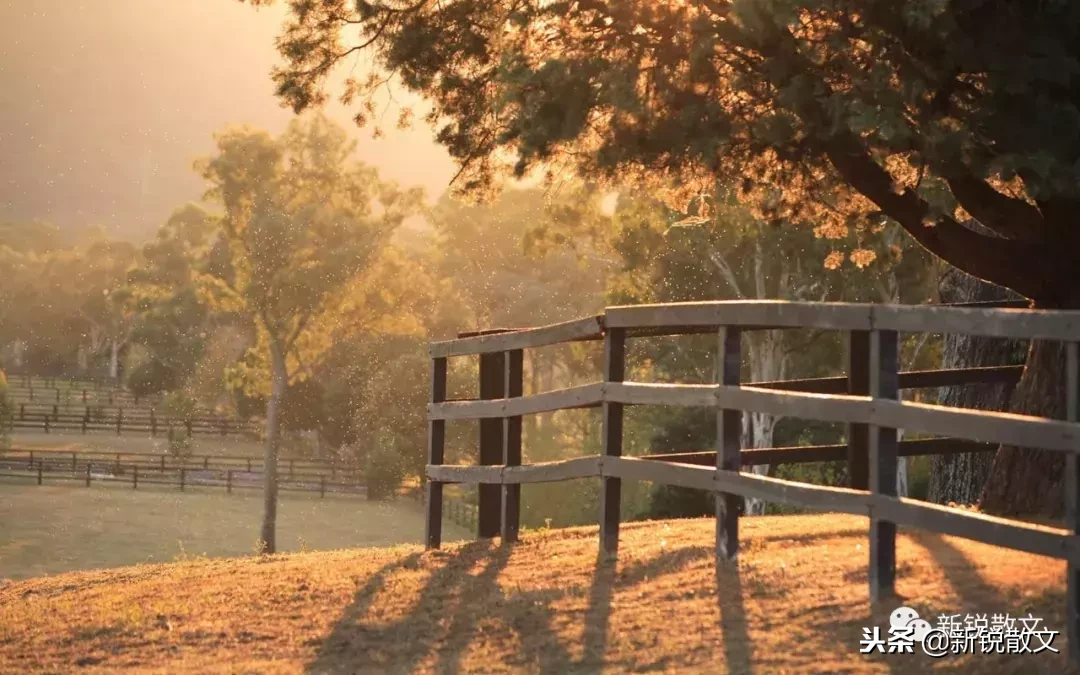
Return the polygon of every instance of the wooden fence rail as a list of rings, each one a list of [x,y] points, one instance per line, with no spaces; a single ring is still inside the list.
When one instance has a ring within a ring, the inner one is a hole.
[[[232,469],[204,471],[197,467],[178,467],[174,470],[161,473],[147,469],[140,470],[140,465],[124,465],[119,467],[107,462],[88,462],[77,469],[67,465],[57,465],[39,460],[33,465],[6,466],[0,461],[0,478],[36,481],[36,485],[66,481],[81,482],[87,488],[93,483],[130,485],[135,490],[150,485],[178,487],[181,492],[193,487],[210,488],[223,488],[230,494],[237,489],[264,489],[259,474],[250,474]],[[328,479],[327,474],[303,474],[294,475],[284,474],[279,478],[279,490],[299,492],[319,493],[321,499],[328,491],[332,494],[366,494],[366,485],[361,482]]]
[[[181,468],[209,470],[230,470],[250,473],[261,472],[263,467],[263,456],[190,454],[183,455],[156,454],[141,452],[123,452],[86,450],[72,451],[52,449],[15,448],[0,451],[0,466],[18,466],[44,462],[47,466],[70,467],[72,471],[89,463],[97,466],[132,467],[140,467],[144,470],[162,472]],[[282,457],[278,459],[279,474],[293,476],[309,476],[328,475],[333,479],[339,476],[359,476],[359,467],[354,464],[297,458]]]
[[[441,545],[442,486],[447,483],[479,484],[478,533],[482,538],[501,533],[505,544],[517,539],[521,484],[594,477],[600,479],[600,547],[610,553],[618,547],[621,480],[636,480],[705,490],[716,494],[717,556],[732,560],[737,554],[740,499],[751,498],[807,508],[864,515],[870,519],[869,580],[871,600],[894,596],[897,526],[920,528],[1068,561],[1067,633],[1071,660],[1080,661],[1080,395],[1080,312],[1020,309],[1016,305],[912,306],[766,301],[738,301],[609,307],[602,315],[534,329],[489,331],[431,344],[432,374],[429,420],[426,546]],[[1066,528],[1046,527],[898,497],[895,479],[898,456],[991,451],[1001,443],[1061,452],[1066,456]],[[899,400],[900,389],[1017,382],[1023,369],[1015,366],[904,372],[897,370],[900,333],[952,333],[1001,338],[1062,341],[1066,346],[1066,420],[949,407]],[[849,342],[846,376],[777,382],[741,383],[741,334],[749,330],[810,329],[844,331]],[[716,410],[716,447],[714,451],[655,455],[642,458],[622,457],[623,408],[635,405],[692,406]],[[717,378],[714,384],[662,384],[625,381],[626,341],[639,337],[704,333],[717,335]],[[587,406],[602,410],[602,455],[541,464],[521,465],[521,416]],[[524,396],[521,387],[523,350],[577,340],[604,340],[603,381]],[[746,411],[847,424],[846,444],[744,451],[741,447],[741,418]],[[745,465],[846,459],[850,487],[825,487],[740,472]],[[454,420],[480,420],[479,466],[444,466],[445,423]],[[446,400],[447,358],[480,355],[480,388],[477,400]],[[898,429],[939,438],[898,441]]]

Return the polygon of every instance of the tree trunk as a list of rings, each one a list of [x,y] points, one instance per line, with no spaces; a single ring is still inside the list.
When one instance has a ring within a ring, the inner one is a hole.
[[[942,503],[973,504],[978,500],[988,477],[994,460],[993,453],[967,453],[963,454],[933,456],[928,498],[932,502]],[[945,339],[941,368],[955,368],[1023,364],[1026,350],[1026,342],[948,334]],[[982,281],[951,267],[942,277],[939,287],[941,301],[949,303],[1005,300],[1020,298],[1009,290]],[[989,385],[972,385],[943,388],[938,391],[938,401],[941,405],[992,411],[1003,411],[1008,409],[1013,386],[1001,384]]]
[[[109,371],[109,378],[115,382],[118,378],[119,374],[119,343],[115,338],[111,340],[111,345]]]
[[[1037,514],[1057,517],[1064,513],[1063,487],[1064,467],[1064,454],[1055,452],[1002,446],[995,455],[989,477],[980,495],[980,507],[989,512],[1012,515],[1019,514]],[[1064,417],[1064,384],[1065,358],[1062,344],[1054,341],[1032,341],[1023,375],[1011,399],[1010,412],[1035,415],[1060,419]]]
[[[280,409],[287,385],[286,359],[283,347],[272,337],[270,347],[272,366],[272,390],[267,406],[266,429],[266,439],[264,461],[264,513],[260,537],[263,552],[271,554],[276,552],[276,523],[278,484],[277,465],[279,445]]]
[[[749,340],[750,376],[752,382],[785,380],[787,370],[784,352],[784,334],[780,331],[761,331],[752,335]],[[748,412],[743,414],[742,448],[773,448],[774,430],[780,418],[769,414]],[[746,497],[745,504],[746,515],[763,515],[765,511],[765,501]],[[757,465],[752,468],[752,472],[759,475],[769,475],[769,465]]]

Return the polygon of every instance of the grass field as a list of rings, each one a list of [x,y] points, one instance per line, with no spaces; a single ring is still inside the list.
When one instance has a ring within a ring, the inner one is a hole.
[[[174,488],[141,488],[137,491],[118,485],[84,487],[80,485],[42,486],[0,482],[0,578],[20,579],[72,570],[102,568],[149,562],[168,562],[193,556],[237,556],[253,554],[262,512],[261,491],[236,491],[229,496],[220,488],[190,488],[181,494]],[[387,502],[372,502],[357,497],[292,494],[284,494],[279,503],[278,546],[281,551],[323,550],[347,547],[380,546],[422,541],[424,528],[423,515],[420,506],[405,498]],[[449,521],[443,525],[451,538],[465,539],[469,534]]]
[[[739,563],[715,563],[713,519],[625,524],[617,559],[597,558],[597,528],[527,532],[516,547],[500,547],[497,541],[463,543],[426,553],[418,546],[181,563],[66,575],[0,585],[0,672],[78,672],[215,673],[453,673],[478,672],[573,673],[675,672],[680,673],[1066,673],[1066,644],[1061,635],[1052,644],[1061,654],[949,655],[935,661],[922,654],[859,654],[862,627],[888,627],[888,613],[905,603],[935,624],[938,614],[979,612],[1041,617],[1049,628],[1062,630],[1064,615],[1064,563],[943,536],[904,532],[898,539],[898,597],[870,607],[867,582],[867,520],[849,515],[745,517],[742,523]]]

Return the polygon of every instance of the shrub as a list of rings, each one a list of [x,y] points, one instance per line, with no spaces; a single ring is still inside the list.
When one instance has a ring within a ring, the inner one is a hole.
[[[714,498],[712,494],[702,490],[666,485],[655,485],[652,490],[651,501],[648,513],[650,517],[655,519],[690,518],[715,514]]]
[[[168,453],[173,457],[179,459],[187,458],[192,452],[192,441],[191,437],[187,435],[185,431],[170,427],[168,431]]]
[[[365,459],[363,469],[366,480],[369,499],[383,499],[394,494],[404,478],[406,473],[406,466],[405,459],[392,441],[378,443],[369,450]]]
[[[172,368],[155,359],[150,359],[139,364],[128,374],[128,388],[135,394],[139,396],[145,396],[175,389],[180,383],[180,375]]]

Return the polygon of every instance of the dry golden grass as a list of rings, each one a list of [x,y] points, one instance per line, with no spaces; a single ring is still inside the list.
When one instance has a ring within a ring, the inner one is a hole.
[[[493,542],[466,543],[426,554],[414,546],[287,555],[258,559],[211,560],[76,573],[0,586],[0,672],[154,672],[185,673],[612,672],[805,673],[895,672],[1066,673],[1064,637],[1053,642],[1062,655],[948,657],[934,662],[921,654],[868,657],[858,653],[862,626],[888,626],[888,613],[902,601],[932,620],[940,613],[991,612],[1041,616],[1055,630],[1064,626],[1063,563],[946,537],[913,533],[901,535],[898,546],[900,598],[871,609],[868,599],[866,519],[828,515],[744,518],[739,564],[714,564],[712,520],[625,524],[616,561],[598,561],[595,528],[526,533],[523,543],[506,549]]]

